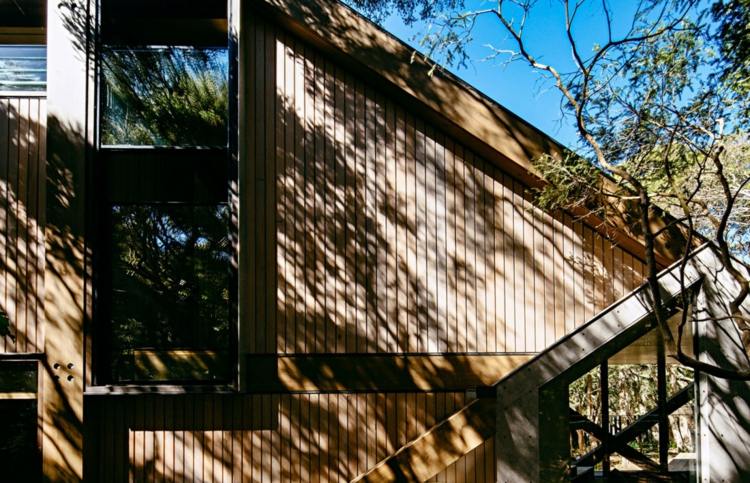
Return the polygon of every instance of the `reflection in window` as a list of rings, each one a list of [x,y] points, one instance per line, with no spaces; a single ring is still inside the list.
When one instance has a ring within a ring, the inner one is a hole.
[[[112,284],[111,297],[113,377],[115,381],[142,380],[192,380],[219,381],[229,379],[228,353],[230,346],[230,272],[231,246],[228,236],[228,207],[224,204],[212,205],[158,204],[154,205],[121,205],[112,207]]]
[[[0,91],[44,91],[46,87],[46,47],[39,45],[0,45]]]
[[[227,145],[228,91],[228,52],[226,48],[188,48],[167,47],[163,48],[128,49],[107,49],[102,55],[103,86],[100,131],[102,145],[208,146],[222,147]]]

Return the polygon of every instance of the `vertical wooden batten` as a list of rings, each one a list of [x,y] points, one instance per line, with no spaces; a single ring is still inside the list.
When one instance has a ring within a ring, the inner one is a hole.
[[[0,308],[8,317],[9,323],[8,332],[0,340],[0,354],[40,354],[44,348],[44,306],[43,302],[44,284],[44,222],[46,119],[46,99],[41,95],[24,94],[0,96]]]
[[[565,213],[546,213],[535,207],[528,186],[429,121],[407,109],[369,80],[350,73],[347,65],[332,63],[328,55],[278,27],[260,13],[253,12],[244,23],[246,55],[255,57],[247,72],[253,84],[242,104],[247,113],[245,121],[254,128],[241,143],[248,153],[245,170],[255,181],[252,194],[242,200],[242,221],[251,224],[242,247],[252,247],[252,257],[242,269],[248,283],[240,291],[251,354],[463,353],[534,352],[545,348],[637,285],[641,279],[630,279],[628,287],[607,291],[587,313],[584,296],[593,293],[596,280],[613,279],[622,264],[625,249],[605,240],[582,220]],[[607,247],[597,253],[585,234],[594,234]],[[635,267],[642,263],[631,253],[627,259]]]
[[[43,470],[45,477],[51,480],[77,480],[83,478],[83,457],[84,322],[87,314],[86,305],[91,299],[86,296],[87,248],[85,241],[85,193],[86,161],[90,151],[91,105],[88,87],[92,72],[88,54],[92,2],[84,0],[47,3],[48,33],[48,84],[47,193],[45,240],[46,244],[45,303],[46,334],[45,341],[46,362],[43,366],[43,385],[41,397]]]

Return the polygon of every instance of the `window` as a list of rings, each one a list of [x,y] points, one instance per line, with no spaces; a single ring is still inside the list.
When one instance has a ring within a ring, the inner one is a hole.
[[[229,131],[230,103],[229,65],[225,11],[198,1],[176,2],[172,0],[137,7],[138,1],[106,0],[102,1],[102,44],[99,51],[99,146],[94,176],[98,224],[95,312],[98,323],[95,336],[96,384],[167,383],[232,383],[234,376],[233,363],[236,359],[235,321],[236,278],[229,185],[236,175],[230,171]],[[193,42],[188,35],[196,24],[204,27]]]
[[[0,92],[19,92],[44,91],[46,87],[46,70],[45,19],[46,3],[41,0],[25,0],[21,2],[0,2]]]
[[[35,45],[0,45],[0,91],[44,91],[46,87],[46,47]]]
[[[3,481],[37,481],[41,475],[35,473],[35,469],[41,468],[38,438],[37,381],[37,361],[10,360],[0,362],[0,464],[3,469]]]
[[[227,48],[195,48],[153,47],[149,48],[108,49],[102,52],[103,92],[101,125],[101,144],[106,145],[204,146],[222,147],[227,145],[228,85]]]

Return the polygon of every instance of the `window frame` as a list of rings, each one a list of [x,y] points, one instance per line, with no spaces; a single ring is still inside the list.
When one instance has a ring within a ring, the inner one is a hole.
[[[225,38],[226,44],[217,45],[205,42],[205,37],[193,45],[187,45],[182,41],[167,46],[195,48],[218,47],[227,49],[228,93],[227,143],[225,147],[143,146],[102,145],[100,134],[102,111],[102,95],[104,78],[101,66],[102,57],[105,47],[102,41],[100,17],[99,24],[100,34],[94,47],[95,55],[94,96],[95,114],[93,167],[91,171],[91,214],[92,264],[93,318],[91,367],[92,371],[91,384],[86,392],[101,393],[139,391],[143,388],[159,392],[189,391],[210,392],[236,391],[239,385],[238,254],[238,207],[236,189],[238,181],[238,130],[237,39],[227,33]],[[183,205],[198,204],[226,204],[229,211],[228,237],[231,251],[229,282],[229,339],[227,380],[155,380],[115,381],[111,370],[112,354],[111,292],[107,293],[111,279],[112,261],[110,250],[111,232],[107,219],[112,206],[118,204],[118,200],[130,204],[174,203]],[[177,176],[178,182],[174,183],[174,175],[169,178],[173,196],[181,199],[148,200],[148,188],[144,189],[145,199],[137,199],[126,189],[117,188],[118,177],[126,173],[138,178],[143,176],[141,166],[147,166],[161,177],[169,173]],[[154,45],[144,37],[143,42],[125,45],[107,44],[106,48],[140,48]],[[222,159],[224,169],[217,169],[214,159]],[[233,1],[228,0],[227,13]],[[149,35],[148,28],[143,35]],[[175,170],[177,164],[181,169]]]
[[[36,417],[38,422],[43,416],[42,409],[41,391],[43,380],[43,372],[45,365],[43,353],[32,353],[18,354],[6,353],[0,355],[0,366],[27,365],[33,365],[36,378],[36,386],[33,391],[8,390],[0,387],[0,403],[33,403],[36,407]],[[41,477],[43,428],[37,423],[35,433],[35,446],[32,457],[38,463],[26,468],[26,471],[31,471],[30,477]],[[56,363],[50,368],[54,378],[68,377],[64,375],[68,369]]]

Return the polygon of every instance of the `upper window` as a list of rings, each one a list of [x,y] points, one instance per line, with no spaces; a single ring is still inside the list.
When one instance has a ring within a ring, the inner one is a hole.
[[[228,60],[226,48],[194,48],[159,47],[155,48],[108,48],[101,53],[103,81],[100,132],[102,145],[205,146],[224,147],[227,143],[228,93]]]
[[[11,91],[15,92],[44,91],[46,87],[46,55],[45,24],[46,2],[42,0],[26,0],[22,1],[0,1],[0,91],[5,92]]]
[[[231,181],[229,144],[230,94],[226,6],[219,2],[163,0],[159,2],[139,0],[102,0],[101,41],[99,48],[99,151],[95,170],[98,226],[95,311],[99,323],[95,351],[97,363],[96,383],[228,383],[233,381],[236,340],[234,327],[236,272],[234,267],[233,234],[229,187]]]
[[[0,45],[0,91],[44,91],[46,87],[46,47],[38,45]]]

